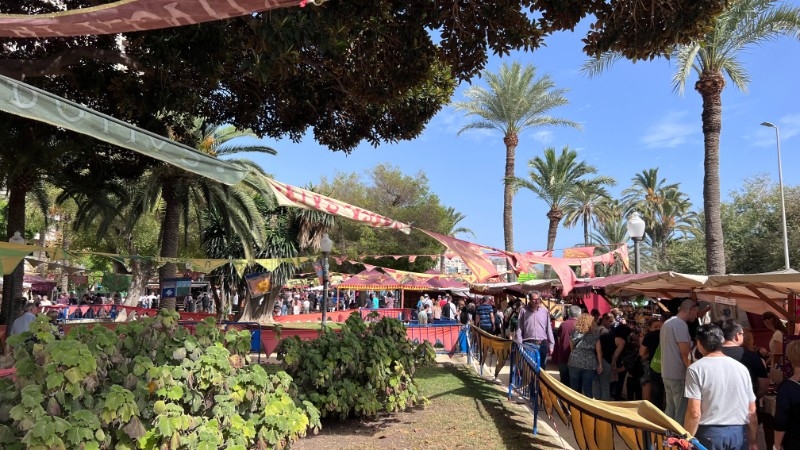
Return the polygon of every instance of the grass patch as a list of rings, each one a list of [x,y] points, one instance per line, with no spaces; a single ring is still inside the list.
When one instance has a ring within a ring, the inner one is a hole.
[[[550,438],[532,435],[532,418],[529,412],[521,406],[507,400],[506,393],[488,381],[479,377],[469,367],[453,364],[444,364],[418,370],[415,376],[422,393],[431,401],[427,406],[392,415],[373,421],[350,420],[345,422],[326,421],[320,434],[302,439],[292,448],[301,450],[322,449],[479,449],[483,450],[528,449],[558,449],[563,448]]]

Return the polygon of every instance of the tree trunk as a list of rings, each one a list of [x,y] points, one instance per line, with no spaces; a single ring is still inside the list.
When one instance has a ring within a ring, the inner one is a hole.
[[[587,215],[589,214],[584,213],[583,218],[583,223],[584,241],[584,245],[589,245],[590,243],[589,227],[588,227],[590,219],[591,218]]]
[[[721,95],[725,85],[723,73],[704,71],[694,87],[702,95],[703,103],[702,122],[703,126],[705,154],[704,165],[705,170],[703,195],[704,201],[706,257],[706,269],[708,275],[714,275],[725,274],[726,268],[723,231],[721,221],[721,211],[719,165],[720,154],[719,143],[722,116]]]
[[[28,183],[16,181],[12,181],[9,187],[8,212],[7,218],[6,243],[14,234],[18,230],[24,238],[25,226],[26,195],[29,188]],[[14,299],[21,297],[24,274],[24,262],[21,262],[11,274],[3,277],[3,300],[0,312],[3,321],[10,327],[13,322],[19,314],[20,311],[16,311]]]
[[[558,225],[563,216],[563,211],[556,209],[550,209],[547,214],[549,221],[547,244],[547,250],[553,250],[557,234]],[[549,279],[551,270],[549,265],[545,265],[543,279]]]
[[[178,249],[180,229],[180,218],[181,198],[179,180],[167,180],[162,187],[162,198],[165,204],[165,208],[161,226],[161,249],[160,256],[167,258],[176,258],[178,255]],[[167,263],[159,269],[159,275],[161,280],[176,277],[177,273],[176,265],[172,263]],[[168,298],[161,301],[161,307],[176,310],[176,298]]]
[[[150,275],[152,269],[148,264],[136,259],[131,259],[131,282],[125,304],[127,306],[138,306],[139,299],[145,291]]]
[[[514,252],[513,213],[513,202],[514,192],[511,181],[515,176],[515,150],[518,144],[518,137],[516,133],[509,133],[503,139],[506,146],[506,156],[504,186],[504,203],[503,216],[504,236],[505,250],[508,252]],[[508,273],[508,281],[516,281],[516,276],[512,273]]]

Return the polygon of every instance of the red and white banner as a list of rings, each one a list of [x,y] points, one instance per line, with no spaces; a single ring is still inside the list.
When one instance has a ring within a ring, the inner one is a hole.
[[[96,35],[124,33],[189,25],[247,15],[272,9],[306,5],[299,0],[121,0],[116,2],[97,6],[46,14],[0,14],[0,36],[5,37],[35,38],[61,36]]]
[[[396,229],[407,234],[410,234],[410,226],[378,214],[317,193],[283,183],[267,177],[267,182],[276,198],[281,206],[302,208],[316,210],[341,217],[375,227]]]
[[[459,256],[475,276],[477,282],[484,282],[489,279],[499,275],[494,265],[490,260],[487,254],[482,251],[483,247],[477,245],[470,242],[443,235],[422,229],[417,229],[432,237],[444,245]]]

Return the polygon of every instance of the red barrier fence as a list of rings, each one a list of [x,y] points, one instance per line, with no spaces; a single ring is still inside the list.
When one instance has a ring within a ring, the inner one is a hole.
[[[314,323],[321,322],[322,314],[320,313],[311,313],[307,314],[302,314],[279,316],[273,316],[274,321],[278,323]],[[351,314],[357,312],[354,310],[346,310],[344,311],[335,311],[327,314],[327,320],[331,322],[343,323]]]
[[[58,315],[57,320],[66,321],[81,319],[116,319],[119,314],[123,311],[129,317],[134,313],[139,316],[147,316],[151,317],[157,315],[159,309],[151,309],[129,306],[109,304],[103,304],[99,305],[55,305],[42,307],[42,312],[57,311]],[[178,311],[181,320],[186,321],[201,321],[206,318],[211,317],[216,317],[215,314],[207,313],[193,313]]]
[[[449,353],[457,345],[460,333],[464,325],[457,324],[447,325],[437,325],[407,326],[406,332],[409,339],[416,344],[426,341],[430,343],[438,353]]]

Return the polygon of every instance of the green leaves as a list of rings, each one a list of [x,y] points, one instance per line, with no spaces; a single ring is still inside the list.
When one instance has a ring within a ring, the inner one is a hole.
[[[298,388],[300,400],[315,405],[322,417],[332,416],[344,419],[351,416],[372,417],[383,411],[390,412],[402,410],[425,400],[418,393],[412,376],[418,365],[433,362],[433,349],[426,343],[417,347],[407,339],[404,325],[397,320],[385,318],[369,326],[358,316],[354,315],[347,319],[340,333],[323,333],[314,341],[301,341],[294,337],[280,342],[279,357]]]
[[[235,331],[221,334],[213,320],[198,325],[200,337],[195,337],[176,325],[174,313],[164,311],[156,318],[120,326],[116,334],[101,327],[75,329],[64,339],[26,346],[22,340],[16,353],[20,390],[6,380],[0,380],[0,449],[103,448],[127,449],[144,448],[201,449],[247,449],[265,445],[270,448],[284,448],[306,433],[308,428],[319,429],[319,412],[309,403],[295,402],[291,395],[296,391],[289,376],[284,372],[269,374],[261,366],[243,364],[248,357],[235,353],[250,349],[249,334]]]

